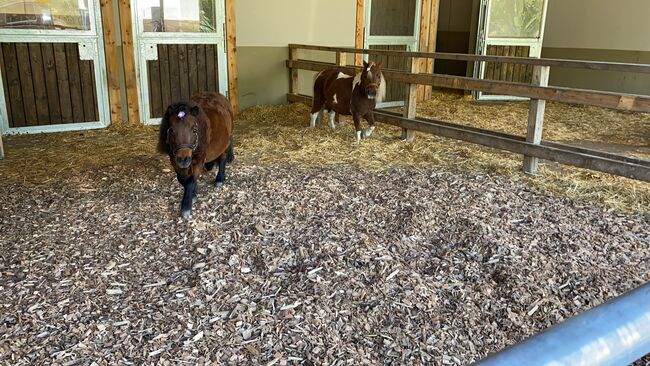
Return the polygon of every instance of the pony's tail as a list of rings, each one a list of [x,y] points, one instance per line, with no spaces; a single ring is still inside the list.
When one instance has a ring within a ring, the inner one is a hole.
[[[226,162],[230,164],[231,163],[233,162],[235,158],[234,151],[234,138],[231,137],[229,145],[227,149],[226,156]]]

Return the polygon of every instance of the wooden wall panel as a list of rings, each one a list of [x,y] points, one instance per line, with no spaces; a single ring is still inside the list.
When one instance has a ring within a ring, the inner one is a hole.
[[[187,101],[196,93],[200,91],[217,91],[218,79],[218,67],[216,57],[216,48],[214,44],[209,45],[203,44],[168,44],[170,45],[160,44],[158,48],[158,60],[148,61],[148,79],[150,99],[150,113],[153,118],[161,118],[168,106],[176,102]]]
[[[9,126],[13,128],[68,123],[95,122],[99,119],[93,61],[79,60],[78,44],[74,43],[2,43],[1,47],[2,53],[0,69],[3,75],[3,85],[9,118]]]

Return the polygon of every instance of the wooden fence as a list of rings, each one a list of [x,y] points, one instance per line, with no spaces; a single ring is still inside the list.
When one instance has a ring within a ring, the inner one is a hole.
[[[288,101],[311,103],[311,96],[298,94],[298,70],[320,71],[333,67],[350,74],[360,71],[362,67],[346,64],[347,54],[368,54],[377,57],[397,56],[410,59],[412,72],[387,69],[383,71],[385,78],[392,82],[406,83],[404,114],[400,114],[382,110],[375,111],[375,116],[378,121],[401,127],[403,131],[403,138],[410,141],[414,140],[414,131],[420,131],[500,149],[524,155],[524,172],[536,175],[538,158],[560,163],[650,182],[650,161],[566,145],[542,140],[542,131],[546,100],[573,104],[588,105],[635,112],[650,112],[650,96],[627,94],[548,86],[548,79],[551,67],[650,73],[650,65],[515,57],[394,51],[290,44],[289,57],[286,64],[290,71],[290,90],[287,96]],[[530,98],[527,136],[523,137],[437,120],[416,117],[417,89],[418,85],[465,90],[481,91],[487,93]],[[532,69],[532,83],[488,80],[456,76],[418,73],[420,59],[438,59],[522,65]],[[336,52],[335,64],[298,59],[298,50],[314,50]]]

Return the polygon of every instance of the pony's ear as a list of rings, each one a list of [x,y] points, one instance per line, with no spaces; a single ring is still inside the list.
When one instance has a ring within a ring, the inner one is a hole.
[[[194,117],[195,115],[195,117],[199,115],[199,107],[197,106],[192,106],[190,110],[190,112]]]
[[[367,63],[364,59],[363,61],[363,66],[364,70],[368,68],[369,65],[368,62]]]

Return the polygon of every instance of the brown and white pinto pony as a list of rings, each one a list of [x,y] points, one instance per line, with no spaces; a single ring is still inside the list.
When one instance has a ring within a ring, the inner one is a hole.
[[[219,168],[215,181],[217,188],[225,184],[225,173],[226,163],[230,163],[234,160],[233,143],[233,120],[234,114],[228,99],[219,93],[207,92],[202,92],[194,95],[189,103],[185,102],[177,103],[169,106],[161,122],[158,146],[159,152],[167,154],[177,175],[177,179],[184,188],[184,193],[181,205],[181,216],[187,219],[191,217],[192,204],[196,201],[197,180],[204,171],[211,170],[217,163]]]
[[[377,103],[381,103],[385,96],[386,88],[386,83],[381,70],[381,65],[373,62],[368,63],[364,61],[362,70],[353,77],[345,74],[335,69],[327,69],[317,74],[314,81],[314,94],[310,126],[314,127],[322,118],[323,109],[328,112],[329,122],[329,127],[334,129],[334,122],[335,112],[344,115],[352,115],[354,121],[357,141],[368,137],[373,133],[375,126],[373,111]],[[370,126],[362,131],[361,124],[361,118],[366,119]]]

